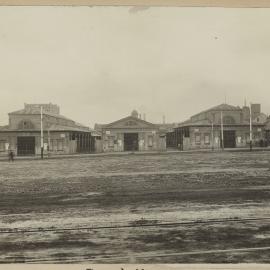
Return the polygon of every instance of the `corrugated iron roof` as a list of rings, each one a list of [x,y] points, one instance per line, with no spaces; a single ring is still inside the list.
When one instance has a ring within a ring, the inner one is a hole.
[[[31,107],[33,108],[26,108],[16,111],[9,113],[9,115],[16,115],[31,114],[35,115],[37,114],[39,115],[41,113],[39,108]],[[58,114],[51,113],[46,111],[43,111],[43,115],[47,115],[58,118],[71,121],[75,122],[75,121],[62,115]]]
[[[235,106],[223,103],[222,104],[212,107],[209,109],[205,110],[193,115],[192,117],[191,115],[191,118],[204,113],[211,111],[239,111],[243,110],[238,106],[237,107]]]

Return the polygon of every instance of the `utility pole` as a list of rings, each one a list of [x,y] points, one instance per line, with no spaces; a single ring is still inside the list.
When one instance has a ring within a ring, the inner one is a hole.
[[[43,128],[43,108],[41,105],[40,109],[41,121],[41,159],[43,159],[44,143]]]
[[[214,151],[214,124],[212,120],[211,127],[211,135],[212,147],[212,151]]]
[[[47,133],[48,139],[48,144],[47,149],[48,155],[49,157],[50,145],[51,147],[50,142],[50,130],[49,127],[47,131],[48,135]]]
[[[221,145],[223,151],[224,149],[224,137],[223,122],[223,113],[221,110]]]
[[[251,105],[253,104],[250,103],[250,151],[252,151],[253,138],[252,129],[252,106]]]

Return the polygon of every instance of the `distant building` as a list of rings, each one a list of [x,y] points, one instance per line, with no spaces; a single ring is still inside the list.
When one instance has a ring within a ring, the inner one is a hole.
[[[138,113],[135,109],[130,116],[121,119],[109,124],[103,125],[96,124],[95,129],[100,132],[101,136],[102,144],[102,148],[103,152],[136,151],[161,151],[166,150],[166,131],[161,128],[160,129],[160,125],[153,124],[144,120],[140,118]]]
[[[220,105],[194,115],[188,120],[179,124],[172,132],[167,133],[167,146],[169,147],[178,148],[182,150],[206,148],[213,148],[217,149],[222,147],[222,139],[221,124],[223,121],[223,142],[224,148],[247,147],[250,143],[250,108],[246,106],[242,108],[225,104]],[[252,114],[252,123],[253,145],[257,146],[261,146],[265,145],[265,125],[267,120],[267,116],[261,112],[261,108],[260,104],[252,104],[251,108]]]
[[[14,151],[18,155],[33,155],[41,153],[41,108],[42,106],[43,113],[44,147],[45,153],[68,154],[86,152],[93,152],[95,149],[95,141],[91,134],[90,129],[64,116],[60,115],[60,111],[59,106],[50,103],[48,104],[24,104],[24,109],[9,113],[9,125],[0,128],[0,153],[4,154],[10,149]]]

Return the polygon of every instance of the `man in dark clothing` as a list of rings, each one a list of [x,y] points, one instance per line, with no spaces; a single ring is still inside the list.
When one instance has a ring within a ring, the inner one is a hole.
[[[13,163],[14,159],[14,154],[12,150],[10,150],[9,153],[9,161],[12,161]]]

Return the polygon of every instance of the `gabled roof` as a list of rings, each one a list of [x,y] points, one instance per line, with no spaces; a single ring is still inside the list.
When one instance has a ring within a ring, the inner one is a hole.
[[[146,121],[136,117],[130,116],[128,116],[123,118],[108,124],[100,126],[103,128],[108,128],[121,123],[122,122],[128,121],[129,120],[137,122],[150,127],[154,128],[158,128],[158,125],[156,125],[152,123]]]
[[[218,105],[206,110],[202,111],[201,112],[194,115],[191,117],[194,117],[203,113],[205,113],[211,111],[241,111],[241,109],[238,105],[237,107],[235,106],[223,103],[223,104]]]
[[[265,123],[265,128],[266,130],[270,130],[270,121],[269,121]]]
[[[106,125],[102,124],[95,123],[94,128],[94,130],[100,132],[102,130],[103,126],[104,126]]]
[[[200,120],[192,121],[192,119],[189,119],[183,122],[179,123],[177,127],[197,126],[211,126],[212,124],[212,122],[208,119],[204,119]],[[250,124],[251,123],[247,120],[243,120],[241,123],[229,124],[231,126],[240,126],[238,125],[245,126],[249,126]],[[265,122],[257,122],[255,119],[252,121],[253,125],[257,126],[261,126],[265,124]],[[224,123],[224,127],[225,126],[228,124]],[[217,125],[217,123],[214,124]]]
[[[8,130],[8,126],[7,125],[5,126],[0,126],[0,131],[4,131]]]
[[[224,104],[221,104],[217,106],[211,108],[206,111],[238,111],[242,109],[238,106],[235,106],[223,103]]]
[[[26,108],[9,113],[9,115],[22,115],[27,114],[30,115],[28,114],[38,115],[36,114],[40,115],[40,109],[38,108],[32,107],[34,108]],[[66,120],[72,121],[75,122],[73,120],[62,115],[58,114],[51,113],[46,111],[45,112],[44,110],[43,115],[53,116],[52,117],[60,118]]]
[[[47,132],[48,129],[50,132],[57,131],[61,132],[60,131],[64,132],[66,131],[83,132],[92,132],[89,128],[85,127],[75,126],[67,126],[56,124],[54,124],[49,127],[50,128],[44,127],[44,132]],[[7,127],[4,128],[0,127],[0,132],[40,132],[40,128],[28,129],[12,129],[7,126]]]
[[[190,119],[187,120],[179,123],[177,127],[181,127],[189,125],[211,125],[211,123],[210,121],[206,119],[200,120],[195,120],[194,117],[195,119],[198,115],[213,111],[224,111],[222,112],[231,111],[242,111],[242,110],[239,106],[235,106],[223,103],[222,104],[212,107],[211,108],[191,116]]]
[[[49,129],[51,131],[75,131],[86,132],[90,132],[90,129],[86,127],[80,126],[67,126],[55,124],[53,125],[51,125]]]
[[[171,131],[176,127],[177,127],[177,124],[175,123],[165,123],[160,124],[156,124],[162,132],[164,130],[168,132]]]
[[[191,121],[189,118],[189,120],[179,123],[177,127],[192,126],[210,125],[211,125],[211,122],[207,119],[200,120],[196,121]]]

